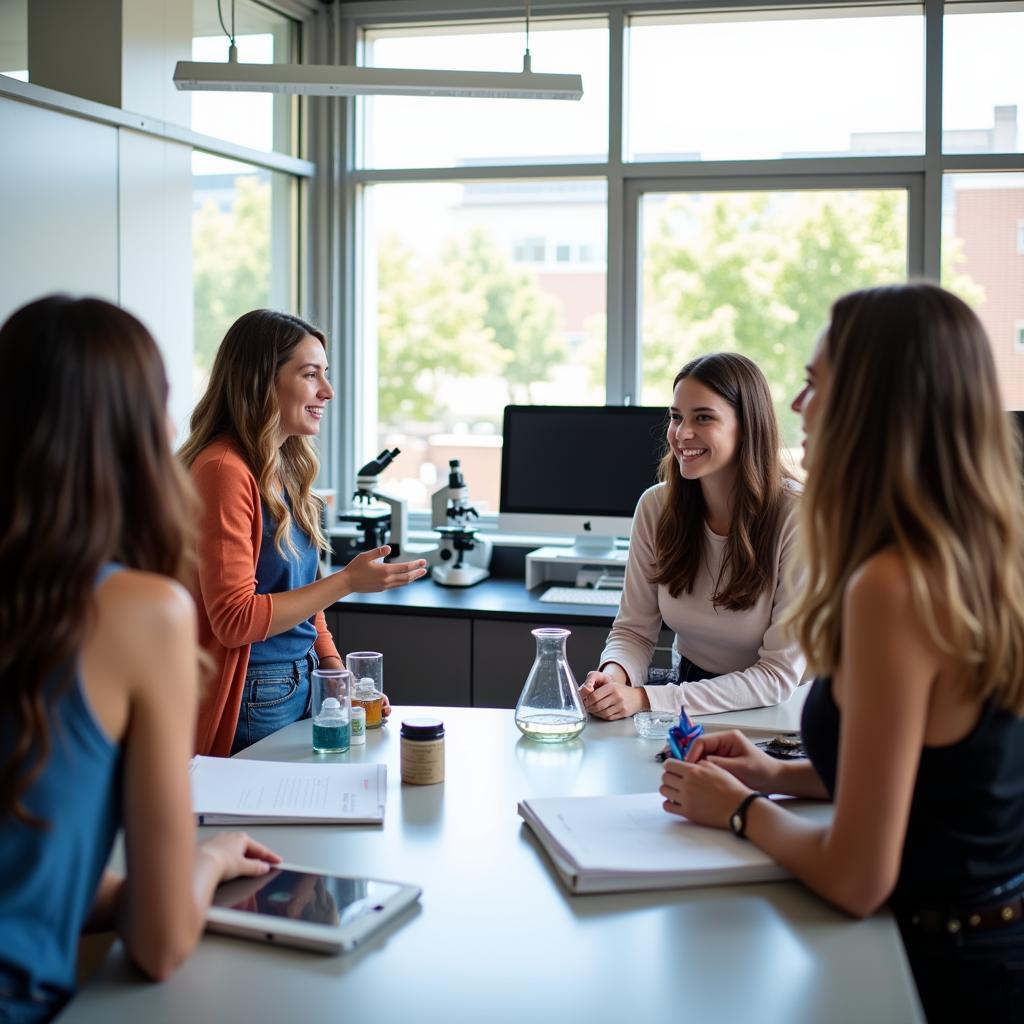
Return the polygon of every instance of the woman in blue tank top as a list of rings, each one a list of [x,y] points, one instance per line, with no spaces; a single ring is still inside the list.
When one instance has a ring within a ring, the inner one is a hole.
[[[808,580],[793,616],[799,639],[818,675],[805,704],[802,735],[811,760],[786,763],[770,760],[736,732],[698,739],[684,763],[669,764],[661,784],[666,810],[733,831],[755,842],[817,893],[855,916],[869,915],[888,900],[898,921],[928,1020],[1024,1020],[1024,601],[1024,507],[1017,446],[1002,402],[989,341],[977,317],[960,299],[936,286],[922,283],[853,293],[839,300],[807,369],[809,381],[793,405],[804,419],[807,480],[801,511]],[[811,827],[765,797],[766,792],[832,799],[835,809],[831,826]]]
[[[187,777],[199,680],[195,609],[182,583],[190,578],[194,498],[170,450],[166,375],[154,340],[136,318],[101,300],[52,296],[23,307],[0,328],[0,406],[5,414],[0,437],[0,519],[0,1019],[32,1024],[50,1019],[73,993],[78,937],[83,928],[117,929],[134,961],[153,978],[166,977],[197,943],[213,889],[228,877],[263,874],[279,858],[241,833],[224,834],[197,848]],[[105,869],[116,833],[123,826],[130,874],[122,878]]]

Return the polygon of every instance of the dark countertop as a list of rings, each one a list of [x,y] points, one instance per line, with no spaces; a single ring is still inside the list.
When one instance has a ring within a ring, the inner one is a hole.
[[[542,603],[538,597],[550,584],[527,591],[522,579],[500,579],[490,578],[470,587],[457,588],[440,586],[428,577],[398,589],[376,594],[353,594],[333,606],[333,610],[388,611],[396,614],[516,620],[524,621],[555,620],[559,623],[605,626],[612,624],[617,609],[613,606],[587,606],[559,603]]]

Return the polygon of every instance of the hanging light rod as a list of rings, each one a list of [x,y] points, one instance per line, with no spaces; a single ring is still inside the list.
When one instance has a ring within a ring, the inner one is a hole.
[[[238,62],[235,29],[235,0],[231,2],[230,31],[224,19],[220,0],[216,0],[218,19],[229,42],[228,61],[224,63],[178,61],[172,79],[179,90],[258,92],[331,96],[384,95],[435,96],[580,100],[583,92],[581,75],[537,74],[532,72],[529,44],[530,20],[530,0],[525,0],[525,23],[526,37],[522,71],[517,73],[445,70],[426,70],[336,65],[252,64]]]
[[[526,60],[523,72],[500,72],[402,69],[343,65],[252,64],[233,61],[221,63],[178,61],[173,78],[178,90],[200,90],[279,93],[332,96],[387,95],[516,98],[579,100],[583,93],[581,75],[532,73]]]

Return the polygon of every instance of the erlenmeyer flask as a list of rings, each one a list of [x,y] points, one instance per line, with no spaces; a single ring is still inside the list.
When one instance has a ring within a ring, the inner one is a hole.
[[[516,707],[515,722],[522,733],[531,739],[549,742],[559,742],[574,738],[582,732],[587,722],[587,714],[582,705],[577,685],[566,657],[566,640],[571,635],[569,630],[561,628],[539,628],[531,631],[536,640],[536,657]]]

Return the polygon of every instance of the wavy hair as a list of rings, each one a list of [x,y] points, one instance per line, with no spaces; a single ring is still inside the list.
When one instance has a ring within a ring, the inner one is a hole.
[[[836,301],[824,342],[832,380],[815,428],[803,505],[802,535],[807,567],[807,585],[792,615],[803,647],[817,673],[833,673],[840,662],[843,596],[852,573],[879,550],[895,545],[907,566],[915,607],[937,649],[963,666],[965,696],[991,698],[1007,708],[1024,712],[1024,515],[1019,447],[1002,403],[989,341],[979,319],[963,301],[934,284],[914,283],[854,292]]]
[[[720,575],[713,600],[716,606],[736,611],[751,607],[772,584],[778,536],[788,499],[784,481],[788,478],[780,459],[780,435],[769,388],[763,373],[752,360],[738,353],[716,353],[697,358],[685,364],[673,380],[673,390],[683,380],[692,378],[715,392],[734,409],[740,431],[735,459],[737,467],[733,514]],[[655,542],[656,562],[651,582],[665,585],[672,596],[691,592],[704,563],[706,506],[699,480],[687,480],[680,474],[674,453],[669,449],[659,465],[659,477],[668,490],[656,527]]]
[[[0,764],[0,816],[12,815],[26,824],[46,825],[20,803],[50,756],[50,703],[74,680],[77,655],[91,630],[97,573],[109,561],[167,576],[187,585],[192,579],[194,542],[189,524],[195,521],[196,505],[191,485],[171,452],[167,416],[168,385],[159,351],[147,329],[132,315],[100,299],[52,295],[20,308],[0,328],[0,405],[4,410],[4,428],[0,437],[0,696],[6,752]]]
[[[273,543],[280,554],[295,553],[290,527],[293,517],[322,553],[328,548],[321,524],[321,504],[311,491],[320,467],[314,443],[307,437],[293,436],[278,444],[280,413],[275,385],[278,372],[306,336],[313,336],[327,349],[325,334],[301,319],[286,313],[262,309],[244,314],[229,328],[217,352],[207,389],[195,408],[190,423],[190,436],[178,454],[189,469],[203,449],[219,438],[228,438],[236,444],[257,480],[261,498],[277,524]],[[282,483],[291,501],[291,511],[279,491]]]

